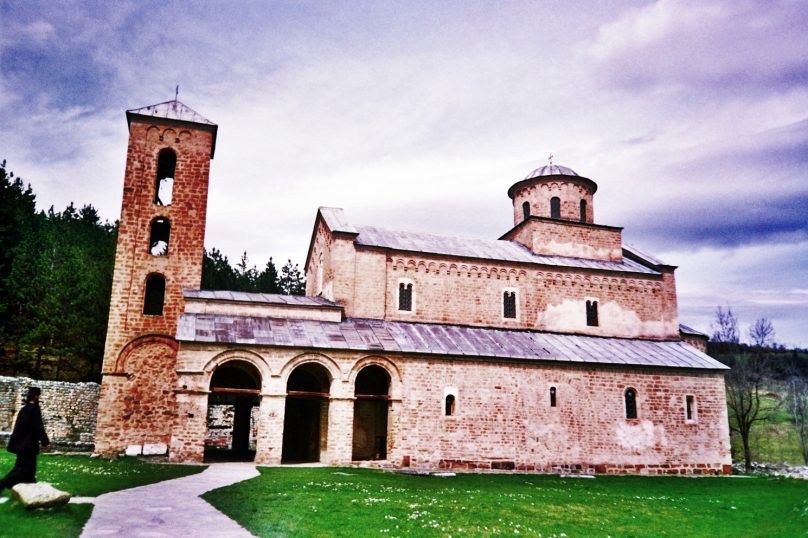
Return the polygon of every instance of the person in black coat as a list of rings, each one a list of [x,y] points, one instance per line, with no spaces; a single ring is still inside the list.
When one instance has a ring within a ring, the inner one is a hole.
[[[27,394],[25,404],[18,414],[13,430],[8,443],[7,450],[17,456],[15,465],[12,469],[0,482],[0,493],[5,487],[10,488],[19,483],[31,483],[36,482],[36,461],[40,448],[40,442],[43,448],[49,446],[49,440],[45,431],[39,406],[40,391],[39,387],[30,387]]]

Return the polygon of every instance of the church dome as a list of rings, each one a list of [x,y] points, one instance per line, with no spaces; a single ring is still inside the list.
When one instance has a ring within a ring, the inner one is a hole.
[[[576,172],[569,168],[564,166],[550,164],[539,167],[528,174],[525,179],[532,179],[538,177],[556,175],[573,176],[580,177]]]

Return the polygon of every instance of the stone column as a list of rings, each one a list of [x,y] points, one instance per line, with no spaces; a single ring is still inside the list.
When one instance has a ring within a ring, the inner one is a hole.
[[[402,460],[403,456],[399,447],[398,439],[400,424],[399,419],[402,407],[401,398],[389,400],[388,411],[387,442],[387,460],[392,464],[396,466],[402,466]]]
[[[328,449],[320,460],[329,465],[349,465],[352,460],[353,426],[354,397],[331,397],[329,404],[329,427],[327,444]]]
[[[262,465],[279,465],[281,461],[283,441],[283,431],[286,399],[285,394],[263,394],[259,407],[257,444],[256,451],[255,463]]]
[[[204,441],[207,431],[207,419],[208,391],[178,390],[176,394],[177,404],[177,412],[171,437],[169,451],[169,462],[202,463],[204,458]]]

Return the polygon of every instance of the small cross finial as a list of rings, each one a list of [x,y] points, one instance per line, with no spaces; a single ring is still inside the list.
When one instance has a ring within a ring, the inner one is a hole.
[[[551,153],[548,158],[549,162],[549,165],[553,166],[553,161],[554,155]]]

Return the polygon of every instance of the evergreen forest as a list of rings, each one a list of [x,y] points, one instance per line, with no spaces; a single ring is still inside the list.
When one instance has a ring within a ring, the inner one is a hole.
[[[0,375],[27,376],[37,379],[80,381],[99,381],[107,326],[118,223],[102,222],[96,209],[90,203],[79,208],[72,203],[62,210],[37,211],[35,191],[1,161],[0,166]],[[263,269],[250,265],[247,253],[234,265],[216,247],[204,252],[201,289],[303,295],[306,281],[299,267],[290,260],[278,271],[271,257]]]

